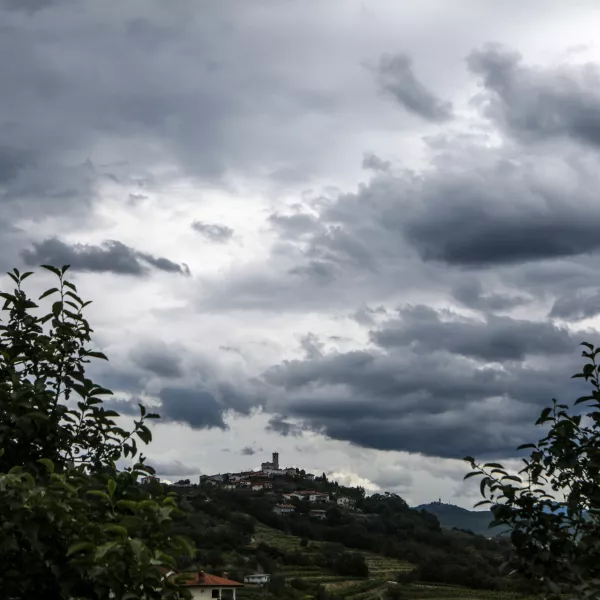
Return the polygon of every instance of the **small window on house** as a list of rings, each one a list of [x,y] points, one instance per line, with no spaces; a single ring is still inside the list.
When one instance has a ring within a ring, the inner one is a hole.
[[[212,592],[212,598],[219,598],[219,589],[213,589]]]

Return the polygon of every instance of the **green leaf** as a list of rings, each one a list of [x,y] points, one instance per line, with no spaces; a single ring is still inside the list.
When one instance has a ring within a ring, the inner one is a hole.
[[[498,463],[486,463],[484,466],[484,468],[488,468],[503,469],[503,465],[502,465]]]
[[[98,547],[96,551],[94,556],[96,560],[100,560],[106,556],[110,552],[119,546],[119,542],[115,541],[110,541]]]
[[[99,490],[90,490],[86,491],[86,494],[97,497],[103,499],[107,501],[110,501],[110,497],[104,492]]]
[[[32,273],[34,272],[27,272],[23,274],[20,279],[21,279],[21,281],[25,280],[28,277],[34,274]]]
[[[121,415],[117,411],[111,410],[103,410],[102,415],[106,418],[116,417],[120,417]],[[95,402],[93,403],[100,402],[102,401],[93,399],[91,399]]]
[[[123,538],[127,538],[128,533],[126,528],[122,526],[114,524],[107,524],[103,526],[103,530],[109,533],[113,533],[118,535]]]
[[[132,538],[134,539],[129,540],[129,544],[133,551],[135,556],[139,559],[142,554],[147,551],[145,544],[140,540],[136,538]]]
[[[63,304],[62,301],[57,301],[52,304],[51,312],[52,312],[55,317],[58,317],[63,308]]]
[[[517,450],[532,449],[533,449],[537,448],[536,444],[530,443],[525,443],[527,444],[523,444],[517,447]]]
[[[90,396],[105,395],[114,395],[112,391],[108,389],[100,387],[96,387],[88,393]]]
[[[480,485],[480,492],[482,496],[485,495],[485,489],[488,485],[490,481],[490,479],[489,477],[485,477],[481,480]]]
[[[189,538],[179,535],[181,536],[174,536],[173,541],[175,547],[179,550],[183,551],[192,559],[195,555],[195,547]]]
[[[122,499],[116,502],[116,506],[121,509],[125,508],[135,513],[138,509],[138,503],[132,500],[128,500]]]
[[[107,486],[109,493],[109,497],[112,498],[117,487],[115,480],[111,478],[108,482]]]
[[[502,476],[502,481],[508,480],[510,481],[514,481],[520,483],[522,483],[522,479],[516,476],[512,475],[507,475],[503,477]]]
[[[476,471],[472,471],[464,476],[464,480],[468,479],[475,476],[480,475],[480,472]]]
[[[474,508],[476,508],[480,506],[492,504],[490,500],[483,500],[478,502],[474,505]]]
[[[541,414],[536,423],[537,424],[541,424],[545,422],[548,418],[552,411],[552,407],[548,407],[544,408]]]
[[[54,463],[50,459],[46,458],[42,458],[37,460],[37,462],[43,465],[49,473],[54,473],[55,469]]]
[[[90,357],[102,359],[108,361],[107,357],[104,353],[100,352],[93,351],[89,351],[85,353],[85,357]]]
[[[146,444],[149,444],[152,439],[152,435],[150,431],[146,426],[142,425],[137,432],[138,437]]]
[[[61,275],[61,273],[59,269],[51,265],[41,265],[41,267],[49,271],[50,271],[60,277]]]
[[[70,545],[67,551],[67,556],[70,556],[76,553],[88,550],[94,549],[96,547],[90,542],[80,541]]]
[[[40,300],[50,295],[59,291],[59,289],[55,287],[45,291],[39,298],[39,300]]]

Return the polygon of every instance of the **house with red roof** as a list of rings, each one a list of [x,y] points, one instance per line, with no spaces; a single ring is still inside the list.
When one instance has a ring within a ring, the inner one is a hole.
[[[235,600],[236,596],[236,589],[244,587],[244,584],[227,578],[225,572],[224,577],[217,576],[200,571],[195,573],[183,573],[177,576],[177,581],[181,586],[186,588],[191,592],[192,598],[200,600],[208,600],[212,599],[227,600]]]

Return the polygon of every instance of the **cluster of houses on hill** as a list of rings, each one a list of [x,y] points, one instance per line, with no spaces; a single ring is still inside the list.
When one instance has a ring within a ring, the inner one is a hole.
[[[274,480],[285,477],[292,477],[296,482],[307,483],[315,481],[315,475],[293,467],[282,468],[279,464],[279,453],[272,453],[272,461],[262,462],[260,470],[235,473],[229,473],[210,475],[200,475],[199,480],[199,486],[214,486],[227,491],[234,491],[263,492],[270,493],[277,502],[273,508],[274,512],[281,515],[292,514],[298,509],[294,503],[305,501],[313,505],[309,511],[309,516],[316,518],[325,519],[327,511],[333,505],[346,510],[355,511],[355,499],[347,496],[337,495],[333,498],[328,493],[309,489],[277,493],[274,489]],[[170,484],[175,487],[183,488],[194,487],[189,479]],[[154,475],[142,479],[142,484],[160,480]]]
[[[312,504],[326,504],[332,502],[329,494],[311,490],[302,490],[294,492],[282,494],[283,502],[274,506],[273,511],[278,514],[284,515],[296,512],[296,505],[289,503],[294,500],[307,501]],[[337,506],[349,510],[354,510],[356,503],[355,499],[350,497],[340,495],[336,497],[334,501]],[[309,516],[322,519],[326,519],[327,510],[315,508],[309,511]]]
[[[279,464],[279,457],[278,453],[273,453],[271,462],[262,462],[260,470],[235,473],[230,473],[211,475],[201,475],[199,479],[200,485],[209,485],[218,486],[226,490],[244,489],[249,489],[254,491],[267,490],[273,488],[272,478],[283,476],[298,477],[312,482],[315,478],[314,474],[304,472],[294,467],[281,468]]]

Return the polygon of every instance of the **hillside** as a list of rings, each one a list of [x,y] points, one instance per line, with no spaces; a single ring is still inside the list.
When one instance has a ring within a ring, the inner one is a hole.
[[[468,531],[488,537],[493,537],[501,535],[507,531],[500,527],[489,528],[489,526],[493,518],[492,512],[488,510],[480,511],[471,511],[454,505],[437,502],[417,506],[417,510],[424,510],[431,514],[435,515],[439,521],[441,526],[448,529],[454,528]]]
[[[247,586],[240,595],[240,599],[253,600],[260,597],[293,600],[301,600],[310,596],[316,600],[385,600],[401,590],[404,598],[504,598],[524,589],[523,582],[505,580],[497,569],[507,558],[511,544],[500,538],[495,540],[441,527],[438,518],[429,512],[410,508],[404,500],[395,494],[378,494],[368,497],[361,491],[324,480],[310,482],[312,490],[332,495],[329,502],[311,502],[305,497],[295,498],[291,492],[307,485],[300,474],[295,477],[273,478],[271,487],[264,489],[230,489],[228,484],[192,486],[177,490],[184,513],[177,525],[177,533],[188,535],[199,549],[194,560],[178,565],[182,569],[201,569],[218,574],[227,572],[234,579],[241,580],[250,573],[263,572],[272,575],[268,590]],[[346,509],[336,506],[335,497],[356,497],[356,506]],[[276,509],[282,506],[290,512],[281,515]]]

